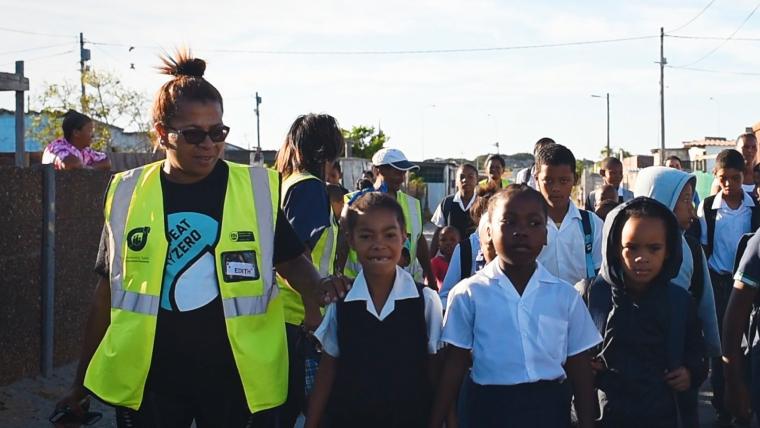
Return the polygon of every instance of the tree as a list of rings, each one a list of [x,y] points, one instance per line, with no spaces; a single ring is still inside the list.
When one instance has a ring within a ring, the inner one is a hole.
[[[48,84],[36,101],[40,107],[40,114],[32,118],[27,137],[37,141],[44,146],[61,136],[61,125],[64,113],[70,109],[81,111],[97,122],[94,131],[93,147],[97,149],[109,149],[113,151],[111,126],[116,126],[149,135],[150,121],[145,113],[148,107],[148,98],[141,92],[123,86],[116,74],[105,71],[87,70],[84,77],[86,96],[82,99],[79,82],[74,83],[70,81]],[[151,145],[148,137],[134,150],[148,151]]]
[[[622,148],[616,148],[612,147],[609,152],[609,154],[605,146],[604,148],[601,149],[600,154],[601,158],[603,159],[607,157],[614,156],[618,157],[617,156],[621,153],[623,154],[623,158],[626,158],[632,156],[632,154],[624,149]]]
[[[352,151],[351,156],[369,159],[378,151],[383,148],[385,144],[390,138],[381,130],[375,134],[375,128],[371,126],[358,125],[360,126],[353,126],[350,131],[344,129],[342,130],[344,138],[348,141],[351,146]]]

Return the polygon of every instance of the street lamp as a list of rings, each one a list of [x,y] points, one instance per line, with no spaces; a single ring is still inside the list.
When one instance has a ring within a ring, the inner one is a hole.
[[[591,97],[596,98],[606,98],[606,117],[607,133],[606,150],[607,156],[610,156],[611,151],[610,150],[610,98],[608,92],[605,96],[599,95],[591,95]]]
[[[500,146],[498,140],[499,138],[498,121],[495,115],[489,113],[488,112],[487,117],[491,118],[493,122],[493,126],[495,135],[495,139],[496,141],[492,145],[496,147],[497,153],[498,155]]]

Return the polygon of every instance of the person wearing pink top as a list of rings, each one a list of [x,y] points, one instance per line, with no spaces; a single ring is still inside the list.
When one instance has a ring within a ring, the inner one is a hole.
[[[111,164],[105,153],[100,152],[91,148],[93,137],[93,122],[91,118],[74,110],[70,110],[64,114],[62,126],[64,137],[56,139],[45,148],[42,159],[42,164],[53,164],[56,170],[67,170],[84,168],[89,169],[110,170]]]

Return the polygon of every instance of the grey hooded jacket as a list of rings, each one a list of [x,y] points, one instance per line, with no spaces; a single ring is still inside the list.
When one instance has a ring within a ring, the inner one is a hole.
[[[643,169],[639,172],[634,190],[635,197],[644,196],[655,199],[673,210],[680,194],[687,183],[692,182],[692,187],[696,182],[696,177],[692,174],[666,167],[654,166]],[[697,302],[697,313],[702,325],[707,353],[711,357],[719,357],[721,353],[721,345],[712,284],[710,278],[707,261],[703,252],[701,252],[703,273],[703,288],[700,301]],[[676,276],[671,282],[685,289],[690,290],[695,265],[691,251],[684,237],[682,245],[682,254],[683,260]]]

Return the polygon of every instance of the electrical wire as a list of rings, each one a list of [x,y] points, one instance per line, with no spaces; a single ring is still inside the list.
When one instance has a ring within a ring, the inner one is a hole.
[[[760,76],[760,73],[754,72],[744,72],[738,71],[720,70],[708,69],[692,67],[674,66],[667,65],[666,67],[673,69],[699,72],[708,73],[727,74],[747,76]]]
[[[692,66],[700,62],[709,57],[720,49],[738,33],[760,7],[760,3],[758,3],[745,18],[737,28],[726,38],[714,48],[695,61],[689,63],[681,66],[683,68]]]
[[[36,61],[49,58],[56,57],[68,54],[75,52],[75,51],[76,50],[73,49],[66,51],[48,55],[40,56],[31,58],[21,59],[25,62],[29,62]],[[0,64],[0,66],[13,65],[16,61],[12,62]]]
[[[339,50],[331,51],[317,50],[313,51],[297,50],[260,50],[238,49],[209,49],[195,48],[200,51],[215,53],[229,53],[275,55],[320,55],[335,56],[344,55],[348,56],[369,55],[402,55],[469,53],[503,51],[548,48],[566,47],[612,43],[651,39],[659,37],[655,35],[645,35],[641,36],[607,39],[555,43],[476,48],[425,49],[403,50],[371,50],[343,51]],[[124,47],[138,47],[158,50],[159,46],[140,46],[117,43],[87,41],[94,45]]]
[[[58,47],[72,45],[72,42],[63,43],[51,45],[41,46],[10,51],[0,52],[0,55],[8,55],[13,54],[33,51],[37,50],[41,50]]]
[[[713,36],[706,36],[684,35],[675,35],[665,34],[665,37],[680,39],[705,40],[725,40],[725,37]],[[760,38],[739,38],[735,37],[730,39],[730,41],[740,41],[755,42],[760,41]]]
[[[667,31],[669,32],[667,33],[674,33],[686,27],[692,23],[702,15],[706,10],[710,8],[715,1],[716,0],[710,0],[707,5],[700,10],[700,12],[688,21],[675,29]]]
[[[73,35],[46,33],[15,29],[4,27],[0,27],[0,31],[31,35],[48,37],[65,38],[74,38],[75,36]]]

